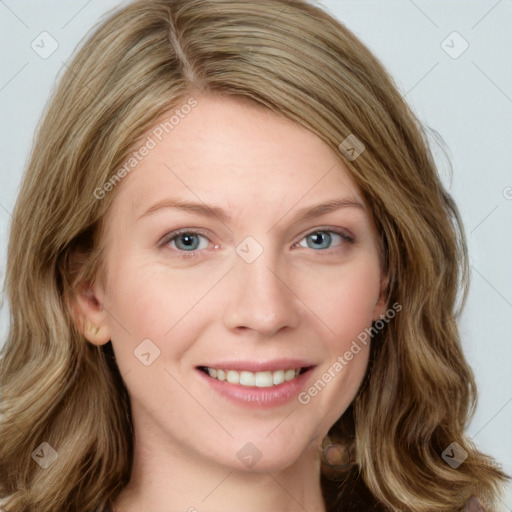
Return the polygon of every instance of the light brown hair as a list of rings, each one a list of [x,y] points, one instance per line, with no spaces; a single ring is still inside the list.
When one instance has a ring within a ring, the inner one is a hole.
[[[128,396],[108,344],[104,349],[88,343],[74,324],[68,303],[79,285],[102,278],[104,216],[116,191],[98,200],[93,193],[117,171],[136,142],[148,132],[164,112],[185,102],[196,91],[248,99],[306,127],[337,151],[370,208],[384,248],[384,270],[389,277],[388,301],[402,305],[402,310],[373,341],[367,377],[351,407],[329,431],[334,439],[350,444],[356,456],[351,470],[333,477],[358,483],[354,488],[384,509],[420,512],[461,510],[470,495],[477,495],[489,510],[495,510],[498,489],[505,476],[493,460],[479,452],[463,432],[476,403],[475,380],[462,352],[456,320],[458,292],[462,303],[467,290],[468,269],[465,240],[457,209],[439,179],[424,131],[381,64],[347,28],[322,10],[302,0],[144,0],[133,3],[110,16],[84,44],[67,67],[40,127],[17,201],[9,240],[6,287],[11,323],[0,366],[1,403],[0,408],[0,497],[6,512],[105,511],[129,480],[132,458],[133,436]],[[323,478],[328,510],[357,510],[346,486],[338,491]],[[44,440],[58,452],[58,458],[46,471],[33,462],[30,454]],[[339,144],[352,133],[365,145],[365,151],[353,162],[338,151]],[[454,441],[470,454],[455,470],[440,455]]]

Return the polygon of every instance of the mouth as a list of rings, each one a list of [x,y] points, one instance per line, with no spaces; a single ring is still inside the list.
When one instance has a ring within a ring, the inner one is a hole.
[[[278,386],[287,382],[293,381],[303,374],[311,370],[313,366],[279,369],[272,371],[268,370],[264,371],[258,371],[254,372],[249,370],[242,369],[234,370],[236,369],[215,368],[204,366],[198,366],[197,369],[201,371],[213,379],[219,381],[251,388],[269,388]]]
[[[283,358],[268,360],[220,360],[204,365],[196,366],[196,371],[201,380],[206,386],[206,393],[213,393],[239,406],[262,409],[283,406],[293,401],[312,379],[313,369],[317,366],[309,360],[294,358]]]

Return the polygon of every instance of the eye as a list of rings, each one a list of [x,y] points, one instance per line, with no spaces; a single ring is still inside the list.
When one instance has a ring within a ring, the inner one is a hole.
[[[162,242],[162,245],[170,245],[172,248],[182,252],[193,252],[207,248],[209,241],[207,237],[199,233],[191,231],[182,231],[178,232],[173,232],[166,236]]]
[[[317,230],[305,236],[298,244],[299,246],[319,250],[331,249],[334,242],[336,246],[340,246],[345,242],[353,243],[354,239],[343,232],[331,230]]]
[[[180,257],[192,257],[196,256],[196,251],[202,251],[208,248],[210,240],[204,234],[190,230],[181,230],[172,232],[165,236],[161,243],[161,246],[169,246],[174,250],[178,252]],[[343,231],[318,229],[307,235],[300,241],[296,245],[307,248],[324,251],[330,249],[335,250],[345,243],[353,243],[354,239]]]

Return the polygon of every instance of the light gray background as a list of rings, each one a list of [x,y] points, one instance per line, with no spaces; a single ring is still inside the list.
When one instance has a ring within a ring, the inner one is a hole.
[[[476,374],[480,392],[478,410],[467,432],[480,449],[493,455],[503,464],[506,472],[512,475],[512,342],[512,228],[512,0],[487,1],[381,0],[322,0],[323,5],[362,39],[386,66],[422,122],[437,131],[447,144],[453,168],[452,180],[440,151],[436,150],[443,177],[460,208],[468,237],[472,270],[472,288],[461,325],[465,351]],[[21,176],[41,112],[63,67],[78,42],[105,13],[121,3],[117,0],[31,1],[0,0],[0,110],[1,114],[0,223],[0,277],[3,281],[8,230]],[[30,47],[34,41],[49,51],[51,41],[40,33],[45,31],[58,42],[58,49],[45,59]],[[0,347],[7,332],[8,312],[5,306],[0,315]],[[504,510],[512,511],[512,493],[510,489],[503,504]]]

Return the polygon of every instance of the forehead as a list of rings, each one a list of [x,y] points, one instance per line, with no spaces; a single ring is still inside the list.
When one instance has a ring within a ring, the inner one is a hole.
[[[271,205],[290,208],[294,203],[340,197],[361,201],[357,189],[338,155],[315,134],[299,124],[276,114],[258,105],[232,98],[200,95],[196,97],[198,104],[159,140],[154,134],[161,134],[163,124],[172,114],[166,113],[142,141],[152,140],[152,148],[123,181],[116,193],[113,207],[119,210],[128,208],[134,216],[139,216],[154,203],[170,197],[220,204],[238,211],[246,210],[252,214],[265,205]]]

